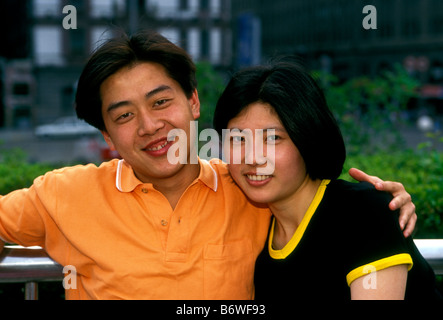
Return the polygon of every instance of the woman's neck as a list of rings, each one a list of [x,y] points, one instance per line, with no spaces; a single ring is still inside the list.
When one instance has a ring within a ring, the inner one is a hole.
[[[287,244],[294,234],[303,219],[304,216],[316,194],[322,180],[311,180],[308,175],[297,191],[286,198],[274,203],[269,203],[269,206],[275,218],[274,234],[273,241],[273,249],[280,250]]]

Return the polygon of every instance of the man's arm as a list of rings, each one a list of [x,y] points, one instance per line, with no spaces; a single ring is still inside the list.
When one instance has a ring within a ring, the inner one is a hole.
[[[351,168],[348,173],[355,179],[360,182],[365,181],[374,185],[377,190],[385,191],[392,194],[393,198],[388,207],[393,211],[399,209],[400,211],[399,223],[405,237],[410,236],[414,230],[417,219],[417,216],[415,210],[415,206],[409,193],[407,193],[403,185],[398,182],[384,181],[375,176],[371,176],[360,170],[355,168]]]

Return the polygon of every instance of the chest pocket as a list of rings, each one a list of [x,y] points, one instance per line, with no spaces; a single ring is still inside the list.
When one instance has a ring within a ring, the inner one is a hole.
[[[209,244],[205,247],[204,254],[204,291],[205,299],[222,299],[226,300],[239,299],[253,299],[253,274],[255,261],[251,242],[247,239],[222,244]]]

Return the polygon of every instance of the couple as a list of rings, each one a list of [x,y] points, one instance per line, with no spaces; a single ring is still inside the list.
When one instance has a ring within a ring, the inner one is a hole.
[[[77,273],[77,287],[66,290],[66,299],[249,299],[254,297],[254,271],[256,259],[264,248],[269,229],[271,213],[268,206],[252,201],[268,202],[276,217],[266,249],[283,252],[290,235],[285,233],[295,231],[294,236],[312,227],[291,225],[292,231],[284,221],[294,217],[281,215],[267,186],[280,185],[277,176],[288,159],[300,161],[286,172],[286,187],[279,191],[280,196],[289,198],[294,190],[293,184],[298,187],[303,202],[294,206],[299,218],[308,210],[304,216],[310,217],[320,201],[318,212],[326,200],[342,203],[339,194],[333,191],[347,186],[332,180],[321,201],[321,194],[332,177],[311,176],[310,163],[320,160],[306,158],[300,142],[284,138],[285,132],[298,131],[278,124],[273,108],[277,101],[251,100],[225,119],[227,126],[243,126],[246,120],[255,127],[269,124],[254,121],[273,120],[276,134],[267,140],[276,146],[275,174],[255,182],[244,180],[255,174],[253,168],[231,167],[231,174],[223,162],[199,160],[198,164],[172,164],[167,161],[168,150],[176,142],[167,140],[168,131],[179,128],[189,134],[191,121],[199,118],[200,110],[194,64],[187,53],[158,34],[146,32],[128,38],[124,36],[109,40],[93,54],[80,76],[76,98],[77,115],[100,130],[109,146],[119,152],[123,159],[96,165],[68,167],[50,172],[36,179],[30,188],[16,191],[0,198],[0,239],[25,246],[40,245],[58,264],[75,266]],[[401,209],[401,224],[409,234],[415,221],[414,207],[401,184],[385,182],[357,171],[359,179],[381,184],[396,197],[389,205]],[[393,216],[397,227],[397,217],[386,210],[389,202],[383,202],[382,213],[371,212],[369,217],[362,214],[367,202],[357,202],[354,217],[361,219],[378,219],[379,215],[386,214],[371,232],[379,235],[379,228],[385,228],[393,238],[401,242],[390,220]],[[267,264],[257,264],[257,297],[265,297],[258,290],[268,285],[259,283]],[[394,265],[410,265],[415,255],[406,251],[399,253],[405,259]],[[229,92],[229,86],[217,108],[217,114],[224,113],[223,100]],[[248,200],[231,178],[230,174],[252,199]],[[306,179],[298,169],[306,165]],[[329,287],[341,291],[341,275],[339,285]],[[285,149],[278,154],[281,140]],[[259,113],[251,118],[248,110]],[[325,270],[330,265],[329,261],[322,265]],[[351,284],[362,278],[356,275]],[[307,202],[312,203],[309,208],[303,208]],[[312,198],[312,192],[317,187],[316,195]],[[385,277],[379,276],[380,286]],[[328,159],[333,155],[321,154]],[[374,262],[361,262],[361,266]],[[351,256],[357,253],[349,249]],[[333,261],[340,267],[342,262]],[[370,254],[361,250],[363,256]]]

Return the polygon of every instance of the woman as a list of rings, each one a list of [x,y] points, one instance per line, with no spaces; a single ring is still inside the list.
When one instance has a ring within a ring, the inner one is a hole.
[[[281,62],[269,66],[255,67],[241,71],[234,75],[219,100],[216,108],[214,122],[216,129],[220,134],[225,127],[230,130],[229,140],[230,156],[229,167],[232,177],[252,201],[268,204],[274,216],[270,230],[267,245],[257,260],[255,274],[256,298],[285,300],[321,298],[334,299],[375,299],[432,298],[436,297],[433,271],[418,251],[411,238],[404,239],[395,216],[388,210],[389,196],[366,183],[354,184],[337,179],[341,173],[346,154],[343,138],[321,90],[305,70],[295,63]],[[272,156],[265,153],[261,160],[255,153],[251,162],[245,161],[245,155],[251,158],[245,149],[245,135],[240,133],[250,130],[255,139],[255,146],[261,143],[274,151]],[[232,157],[240,149],[243,162],[236,164]],[[274,170],[263,173],[265,167],[271,165]]]

